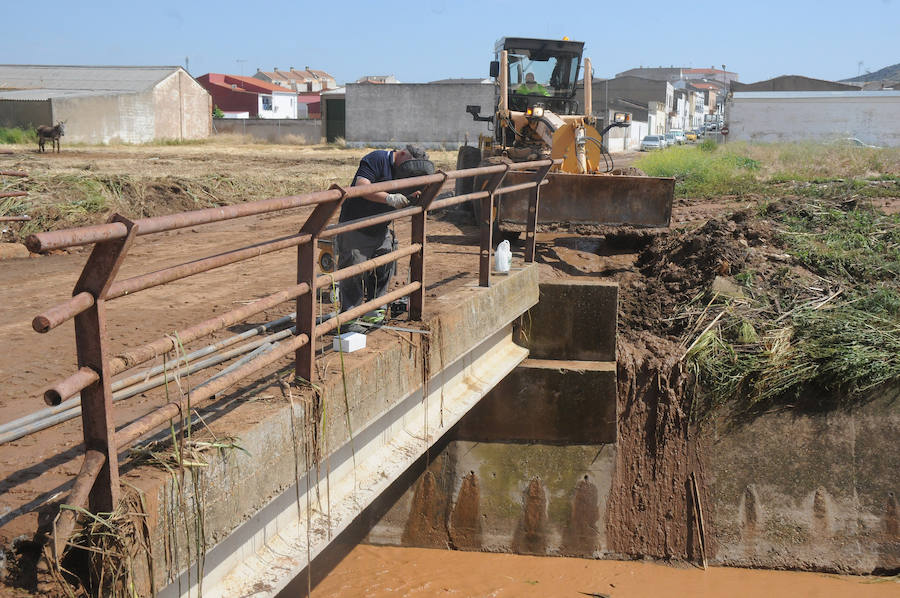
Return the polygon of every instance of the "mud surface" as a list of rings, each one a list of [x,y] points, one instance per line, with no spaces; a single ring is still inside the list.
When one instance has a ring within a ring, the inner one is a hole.
[[[608,545],[611,552],[626,555],[673,559],[693,559],[699,556],[698,536],[690,532],[695,518],[690,510],[692,503],[690,477],[695,462],[689,437],[689,417],[686,411],[684,387],[688,379],[682,370],[678,347],[666,340],[646,333],[639,333],[627,342],[620,342],[617,353],[617,444],[615,472],[609,499],[606,522]]]
[[[0,339],[5,347],[15,348],[0,354],[0,422],[7,422],[42,408],[41,392],[51,382],[75,370],[74,336],[71,322],[41,336],[31,330],[30,321],[38,313],[68,297],[89,252],[78,247],[70,252],[3,262],[4,283],[0,288]],[[284,250],[116,300],[109,305],[110,351],[115,354],[284,288],[294,280],[296,264],[293,252]],[[79,418],[4,445],[0,462],[0,546],[26,550],[37,529],[46,529],[78,470],[83,451]],[[294,232],[309,211],[298,210],[282,214],[259,216],[138,238],[119,275],[120,279]],[[619,279],[625,286],[635,275],[636,252],[654,241],[658,232],[606,230],[593,234],[563,231],[539,235],[538,256],[542,279],[586,276]],[[428,226],[426,301],[476,281],[478,232],[466,212],[457,210],[434,214]],[[77,158],[102,172],[120,173],[130,168],[157,168],[161,165],[173,173],[182,167],[193,174],[215,163],[215,156],[204,156],[195,148],[185,148],[184,156],[167,149],[162,160],[137,164],[133,152],[82,152]],[[253,390],[253,402],[222,400],[233,411],[214,428],[216,434],[239,434],[242,426],[254,422],[266,401],[277,400],[280,394],[265,384]],[[115,404],[118,426],[143,415],[165,400],[165,391],[156,389]],[[151,212],[167,210],[156,206],[166,197],[171,209],[182,209],[183,187],[176,178],[161,178]],[[723,207],[703,206],[696,215],[693,206],[678,206],[674,219],[683,225]],[[272,155],[273,164],[255,156],[251,161],[255,171],[285,167],[297,162]],[[293,305],[287,304],[253,318],[253,326],[290,312]],[[423,521],[413,533],[438,536],[446,543],[446,530]],[[464,548],[478,536],[477,523],[471,521],[467,533],[449,541]],[[394,340],[387,331],[370,334],[369,351]],[[185,348],[190,350],[247,328],[238,326]],[[42,163],[30,158],[21,166],[55,168],[58,158]],[[396,226],[401,246],[409,240],[409,223]],[[402,261],[394,283],[399,286],[407,280],[407,263]],[[261,374],[265,377],[289,364],[286,360]],[[523,546],[534,540],[525,528],[521,534]],[[522,260],[522,245],[513,245],[515,260]],[[320,168],[313,152],[302,156]],[[159,475],[136,469],[129,476]],[[219,158],[235,160],[230,153]]]
[[[378,547],[359,544],[312,593],[313,598],[355,596],[368,598],[454,596],[503,598],[528,598],[602,596],[610,598],[760,598],[830,597],[863,598],[894,597],[898,591],[898,582],[873,578],[731,568],[711,568],[706,571],[693,567],[678,568],[651,563],[586,560],[573,558],[555,558],[408,548]]]
[[[542,279],[589,277],[620,282],[618,370],[619,386],[618,458],[606,523],[610,549],[622,554],[697,560],[700,541],[693,512],[696,495],[705,503],[697,448],[692,443],[682,389],[689,382],[680,363],[687,321],[674,317],[679,306],[702,299],[716,277],[730,277],[751,267],[763,277],[777,267],[797,268],[785,259],[766,220],[749,219],[743,210],[756,207],[754,201],[726,198],[716,201],[677,200],[670,230],[564,229],[538,234],[537,256]],[[620,591],[628,579],[649,575],[640,566],[553,559],[522,561],[510,570],[494,555],[379,549],[361,546],[321,585],[316,595],[389,595],[388,587],[406,588],[401,595],[432,595],[450,588],[464,595],[525,596],[567,595],[555,589],[634,596],[671,594],[677,582],[697,591],[680,595],[759,595],[750,572],[736,573],[720,586],[708,585],[713,576],[680,579],[681,571],[655,567],[650,584],[624,593],[593,583],[607,565],[629,567],[615,573]],[[68,253],[2,262],[3,280],[0,292],[0,370],[0,422],[6,422],[44,407],[39,395],[47,384],[74,370],[75,354],[71,322],[43,336],[30,330],[31,317],[68,297],[88,254],[83,249]],[[114,301],[109,309],[111,353],[140,344],[294,284],[296,255],[285,250]],[[39,527],[46,527],[77,472],[83,451],[80,420],[76,419],[5,445],[0,454],[0,546],[8,550],[16,539],[29,541]],[[189,199],[177,171],[214,173],[216,161],[293,177],[299,160],[307,160],[326,188],[324,168],[338,162],[343,183],[361,154],[319,159],[316,153],[258,156],[188,147],[177,149],[159,148],[160,160],[135,162],[134,152],[80,152],[84,168],[117,175],[135,168],[151,171],[162,167],[172,175],[147,190],[148,214],[183,209]],[[309,212],[300,210],[273,216],[259,216],[138,239],[120,274],[120,279],[295,232]],[[426,301],[477,280],[478,232],[465,210],[450,210],[430,216],[428,227]],[[452,527],[465,532],[450,538],[444,523],[431,516],[415,523],[407,533],[430,541],[424,545],[465,547],[478,544],[479,526],[468,503],[477,499],[478,487],[469,483]],[[241,425],[250,425],[277,395],[264,383],[247,402],[221,404],[233,410],[215,431],[239,434]],[[118,425],[150,411],[165,398],[163,391],[152,391],[115,404]],[[877,595],[892,584],[863,585],[813,576],[810,588],[833,582],[821,595]],[[536,518],[519,531],[520,550],[539,552]],[[369,335],[369,351],[396,340],[386,330]],[[289,303],[253,318],[254,325],[293,311]],[[586,486],[577,512],[587,518],[596,507]],[[27,158],[24,168],[53,168],[59,158]],[[542,513],[542,490],[529,488],[535,518]],[[799,594],[796,578],[785,578],[783,596]],[[401,246],[409,241],[409,223],[396,227]],[[405,259],[394,281],[398,286],[408,279]],[[886,199],[881,209],[896,212],[898,201]],[[469,564],[451,575],[450,559]],[[515,260],[522,261],[522,245],[513,245]],[[566,541],[574,547],[586,539],[573,536]],[[204,342],[246,329],[242,325]],[[135,470],[130,476],[158,475]]]

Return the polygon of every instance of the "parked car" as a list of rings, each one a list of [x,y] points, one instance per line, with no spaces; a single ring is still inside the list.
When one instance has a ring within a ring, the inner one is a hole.
[[[673,145],[677,144],[677,137],[675,133],[671,132],[668,132],[665,137],[668,146],[669,145]]]
[[[690,130],[685,133],[685,137],[686,141],[691,142],[697,141],[698,137],[698,136],[697,132],[693,130]]]
[[[640,146],[640,151],[648,151],[665,148],[664,141],[660,136],[656,135],[646,135],[642,140]]]
[[[839,144],[842,145],[854,147],[862,147],[876,149],[881,149],[881,146],[871,145],[864,142],[857,138],[851,137],[839,140]]]
[[[670,132],[674,134],[676,143],[680,145],[684,144],[686,141],[686,137],[684,131],[680,129],[672,129]]]

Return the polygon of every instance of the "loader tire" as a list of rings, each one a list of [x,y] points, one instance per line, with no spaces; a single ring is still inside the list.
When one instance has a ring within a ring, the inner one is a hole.
[[[457,163],[456,166],[457,170],[473,168],[479,165],[481,158],[481,152],[479,148],[472,146],[461,146],[458,151]],[[455,184],[455,194],[460,195],[472,193],[474,181],[471,177],[456,179]]]

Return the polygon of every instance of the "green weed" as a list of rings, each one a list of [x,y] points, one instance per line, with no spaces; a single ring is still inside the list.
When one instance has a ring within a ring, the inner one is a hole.
[[[900,275],[900,216],[884,214],[875,210],[863,208],[844,210],[835,205],[821,202],[797,206],[782,217],[785,226],[782,237],[793,253],[809,268],[823,276],[847,279],[854,283],[884,280],[897,280]]]
[[[29,128],[30,129],[13,128],[0,127],[0,144],[28,144],[37,143],[37,139],[36,130]]]
[[[750,269],[734,276],[744,286],[754,285],[757,278],[770,289],[742,303],[725,306],[718,321],[692,342],[685,358],[699,382],[695,393],[694,416],[701,419],[726,402],[744,411],[780,405],[800,405],[824,410],[852,403],[870,389],[900,378],[900,216],[887,214],[853,203],[817,200],[787,204],[787,209],[769,204],[761,215],[776,222],[784,249],[804,267],[821,277],[815,286],[792,279],[791,269],[785,267],[758,278]]]
[[[742,194],[758,190],[756,173],[760,168],[760,162],[755,159],[720,148],[713,143],[712,146],[690,147],[674,147],[661,152],[656,152],[643,157],[634,164],[651,176],[675,177],[676,181],[676,193],[681,196],[704,197],[726,194]]]
[[[786,193],[815,198],[884,197],[900,197],[900,149],[856,148],[825,144],[751,144],[739,142],[720,145],[709,139],[697,146],[675,147],[641,157],[635,164],[649,175],[675,177],[676,193],[683,197],[711,197],[719,195],[740,195],[755,193],[782,195]]]

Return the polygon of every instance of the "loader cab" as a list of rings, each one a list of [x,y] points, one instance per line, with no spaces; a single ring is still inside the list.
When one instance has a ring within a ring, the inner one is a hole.
[[[583,42],[526,38],[502,38],[495,45],[495,61],[491,63],[491,75],[496,78],[499,74],[500,53],[505,49],[508,53],[509,109],[519,111],[525,111],[536,104],[540,104],[559,114],[576,114],[579,110],[578,103],[574,100],[583,49]]]

